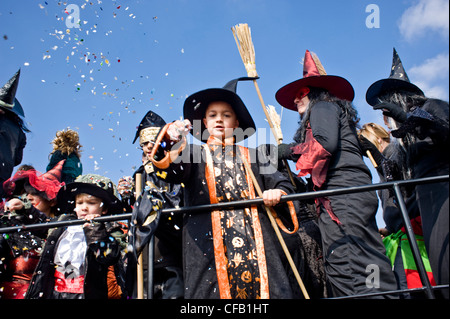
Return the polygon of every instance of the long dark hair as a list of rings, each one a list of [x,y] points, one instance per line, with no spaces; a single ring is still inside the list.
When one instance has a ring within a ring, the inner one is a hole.
[[[428,99],[427,97],[406,91],[398,90],[400,91],[391,91],[384,94],[378,97],[380,103],[382,102],[386,102],[398,105],[406,112],[410,111],[414,108],[423,106]],[[405,137],[397,139],[398,143],[399,151],[403,157],[403,161],[404,165],[403,174],[405,179],[409,179],[412,177],[413,171],[412,173],[411,159],[418,154],[411,153],[414,149],[409,147],[417,142],[416,137],[412,134],[406,134]],[[389,118],[393,129],[397,129],[400,125],[395,121],[391,118]]]
[[[409,112],[414,107],[420,107],[424,105],[428,98],[422,95],[417,94],[406,91],[398,90],[400,91],[389,92],[385,94],[378,97],[380,103],[382,102],[386,102],[398,105],[402,107],[405,112]]]
[[[16,123],[21,129],[23,131],[27,133],[29,133],[31,132],[26,125],[24,121],[20,116],[15,113],[11,111],[2,109],[0,112],[1,115],[3,111],[4,116],[8,118],[12,121]]]
[[[333,95],[332,95],[326,90],[319,88],[310,88],[310,91],[308,95],[310,102],[307,110],[303,116],[300,120],[298,129],[293,138],[295,142],[299,143],[303,143],[305,139],[305,135],[307,126],[309,121],[311,110],[317,102],[324,101],[334,103],[340,107],[342,111],[346,114],[348,121],[351,127],[355,130],[359,127],[358,124],[360,120],[357,111],[353,106],[352,102],[345,100],[340,99]]]

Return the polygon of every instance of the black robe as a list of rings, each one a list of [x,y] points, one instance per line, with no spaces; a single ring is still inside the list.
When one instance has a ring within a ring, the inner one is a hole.
[[[3,189],[3,183],[10,178],[14,167],[21,163],[23,155],[23,150],[26,144],[26,136],[19,124],[14,119],[15,115],[7,111],[4,115],[0,114],[0,198],[4,198],[6,195]]]
[[[260,288],[260,294],[251,294],[247,291],[242,291],[244,287],[232,282],[235,278],[230,273],[237,259],[224,258],[222,266],[217,266],[216,257],[221,243],[217,244],[218,238],[223,238],[225,255],[230,251],[226,251],[227,243],[226,227],[224,223],[230,223],[230,218],[226,218],[227,214],[247,215],[256,216],[255,211],[249,209],[231,210],[215,212],[192,212],[185,214],[183,229],[183,255],[185,290],[185,299],[250,298],[258,296],[265,298],[294,298],[284,266],[281,260],[278,240],[266,214],[260,206],[257,210],[257,221],[260,225],[260,232],[254,230],[258,228],[255,224],[251,224],[255,241],[259,240],[259,244],[263,246],[264,256],[258,254],[258,258],[263,256],[266,262],[260,263],[259,258],[256,272],[265,266],[268,286]],[[207,155],[205,151],[206,146],[190,145],[181,153],[180,157],[163,172],[156,173],[169,182],[178,183],[183,183],[185,187],[185,206],[193,206],[209,204],[215,200],[219,201],[235,200],[231,191],[230,198],[221,198],[220,188],[225,191],[227,180],[219,180],[227,176],[216,170],[221,168],[215,163],[213,175],[218,178],[216,186],[217,196],[210,196],[210,189],[208,185],[208,168],[206,164]],[[262,190],[278,188],[287,193],[292,193],[292,186],[289,180],[277,170],[263,153],[249,148],[251,168]],[[225,147],[223,154],[231,152],[239,155],[239,149],[234,145]],[[286,212],[285,216],[278,210],[279,217],[292,227],[292,223],[287,222],[290,215]],[[240,274],[244,281],[251,280],[248,273]],[[218,285],[220,280],[231,283],[226,287]],[[222,216],[219,224],[214,216]],[[240,247],[241,243],[234,241],[235,247]],[[234,171],[239,173],[243,171],[242,167]],[[239,176],[241,180],[249,180],[244,176]],[[235,164],[236,156],[230,160]],[[241,252],[240,257],[246,258]],[[245,192],[245,185],[241,190]]]
[[[408,157],[413,179],[418,178],[437,176],[449,174],[449,103],[440,100],[430,99],[422,107],[414,109],[399,129],[406,132],[416,140],[407,147]],[[449,284],[449,182],[416,185],[415,193],[421,216],[424,239],[433,273],[438,284]],[[445,295],[448,299],[448,289]]]

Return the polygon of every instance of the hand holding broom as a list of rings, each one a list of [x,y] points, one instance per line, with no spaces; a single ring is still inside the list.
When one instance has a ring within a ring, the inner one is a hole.
[[[270,221],[273,228],[287,259],[290,266],[299,285],[305,299],[310,299],[309,295],[304,284],[296,267],[289,251],[277,225],[270,207],[264,205],[265,208]],[[243,162],[245,169],[250,176],[256,191],[261,198],[264,197],[260,186],[254,175],[254,174],[248,162],[244,158]]]

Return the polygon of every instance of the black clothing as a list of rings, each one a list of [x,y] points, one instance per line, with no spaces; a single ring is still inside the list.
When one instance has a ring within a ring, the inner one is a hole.
[[[185,298],[200,299],[216,299],[221,297],[220,292],[218,273],[216,267],[214,237],[219,235],[213,232],[213,221],[214,211],[198,212],[193,211],[184,215],[183,236],[183,258],[184,264]],[[206,145],[201,146],[191,145],[182,152],[176,163],[172,163],[166,171],[167,175],[165,179],[171,182],[183,182],[185,186],[185,206],[192,206],[211,204],[210,193],[207,179],[205,147],[211,147]],[[294,298],[280,255],[281,248],[268,218],[260,208],[258,212],[261,234],[255,235],[256,240],[262,236],[267,268],[269,298]],[[263,153],[249,148],[251,168],[262,190],[278,188],[288,193],[292,193],[292,186],[288,179],[273,167]],[[220,145],[216,150],[213,144],[211,152],[215,158],[221,154],[234,154],[227,165],[237,166],[235,172],[242,175],[241,166],[236,164],[239,151],[236,145],[227,145],[222,150]],[[219,171],[220,167],[214,162],[215,176],[224,180],[216,183],[217,201],[229,201],[228,194],[222,197],[219,192],[229,185],[230,189],[238,186],[242,192],[247,191],[242,183],[230,185]],[[238,227],[231,222],[233,214],[244,216],[240,210],[228,210],[223,212],[222,223],[228,221],[229,228]],[[228,263],[239,264],[240,256],[244,259],[248,257],[237,253],[236,262],[228,259]],[[245,180],[246,176],[240,175],[239,180]],[[263,264],[258,263],[257,267],[264,267]],[[250,238],[247,234],[239,237]],[[280,218],[287,217],[279,213]],[[244,297],[241,295],[235,296],[230,297]],[[224,235],[224,247],[226,239]],[[226,192],[232,196],[231,192]],[[240,248],[240,244],[235,246]],[[255,216],[252,212],[251,216]]]
[[[117,263],[120,256],[120,243],[111,236],[112,231],[121,230],[117,223],[97,223],[83,228],[88,246],[86,254],[85,265],[84,296],[78,296],[87,299],[108,299],[108,288],[107,277],[108,267]],[[26,299],[51,299],[55,294],[54,290],[55,284],[55,264],[54,259],[60,236],[64,233],[67,227],[60,227],[52,231],[48,237],[39,262],[26,295]],[[76,215],[61,215],[60,220],[67,220],[76,219]]]
[[[23,155],[23,150],[26,144],[26,136],[18,122],[14,118],[18,116],[5,110],[5,114],[0,114],[0,198],[4,198],[6,195],[3,189],[3,183],[10,178],[14,167],[21,163]]]
[[[153,261],[154,299],[171,299],[182,298],[184,293],[183,289],[182,262],[182,236],[183,218],[182,214],[167,213],[163,214],[159,213],[156,229],[151,229],[152,225],[144,227],[140,226],[131,226],[130,233],[134,235],[136,239],[140,241],[135,248],[142,249],[150,240],[154,234],[154,259]],[[166,209],[182,207],[184,199],[184,188],[179,184],[169,183],[158,178],[155,172],[147,173],[142,165],[133,175],[142,174],[143,190],[154,194],[154,198],[162,201],[162,209]],[[142,255],[146,261],[147,254]],[[130,278],[136,278],[133,274]],[[136,237],[137,233],[141,238]]]
[[[395,290],[397,286],[389,261],[385,254],[385,249],[381,240],[375,218],[378,203],[376,192],[367,192],[332,196],[320,199],[316,202],[320,211],[319,226],[321,231],[325,263],[325,271],[331,287],[332,296],[345,296],[382,291]],[[311,106],[308,129],[305,142],[293,148],[293,152],[300,156],[296,167],[302,170],[306,160],[310,160],[311,153],[319,154],[312,163],[325,162],[322,170],[313,169],[311,174],[316,190],[330,190],[344,187],[368,185],[372,183],[370,171],[362,159],[362,153],[354,126],[350,125],[346,114],[337,104],[329,102],[319,102]],[[379,286],[367,282],[373,265],[376,265],[379,276]]]
[[[416,138],[415,142],[408,146],[407,151],[413,179],[418,178],[445,175],[449,175],[449,103],[440,100],[429,99],[421,108],[413,108],[407,119],[398,130],[406,129],[405,132]],[[418,185],[415,193],[421,216],[425,244],[428,252],[431,267],[436,280],[437,284],[449,284],[449,186],[448,182],[437,183]],[[423,116],[423,111],[429,114],[418,121],[419,116]]]

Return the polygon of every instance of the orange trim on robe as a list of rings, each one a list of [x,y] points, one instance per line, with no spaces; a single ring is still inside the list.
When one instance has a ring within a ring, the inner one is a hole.
[[[222,299],[231,299],[231,295],[229,287],[227,268],[228,261],[225,254],[220,217],[220,211],[215,210],[211,213],[214,250],[216,268],[220,297]],[[208,187],[211,204],[217,204],[218,201],[216,193],[214,169],[212,162],[212,157],[207,145],[205,145],[206,161],[205,175]]]
[[[231,299],[231,294],[229,285],[227,268],[228,260],[226,256],[223,241],[221,222],[221,211],[216,210],[211,213],[216,270],[218,280],[220,299]],[[253,223],[259,270],[260,272],[260,289],[261,299],[269,299],[269,289],[267,267],[262,231],[258,214],[258,210],[256,206],[251,206],[251,213]],[[204,147],[206,155],[206,167],[205,171],[211,204],[218,203],[216,192],[216,187],[214,170],[212,157],[209,149],[206,144]],[[255,199],[255,194],[251,177],[246,174],[247,182],[249,186],[250,199]],[[243,160],[249,160],[249,156],[248,149],[240,146],[240,149]]]
[[[262,230],[258,214],[258,210],[256,206],[251,206],[252,219],[253,223],[254,232],[258,263],[260,274],[260,287],[261,299],[269,299],[269,292],[268,275],[265,251]],[[249,187],[249,193],[250,199],[255,199],[255,192],[253,183],[250,174],[245,174],[246,176],[247,183]],[[250,165],[250,161],[249,152],[248,148],[243,147],[239,145],[239,148],[243,161],[245,161]]]

